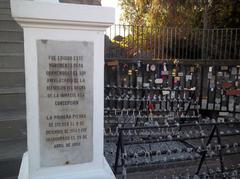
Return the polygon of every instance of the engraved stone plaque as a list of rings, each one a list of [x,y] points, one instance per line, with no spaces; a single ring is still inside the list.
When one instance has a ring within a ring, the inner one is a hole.
[[[44,40],[38,40],[37,43],[39,94],[39,112],[40,140],[40,166],[43,167],[57,166],[77,164],[91,162],[93,158],[93,56],[94,51],[93,42],[81,41],[66,41]]]

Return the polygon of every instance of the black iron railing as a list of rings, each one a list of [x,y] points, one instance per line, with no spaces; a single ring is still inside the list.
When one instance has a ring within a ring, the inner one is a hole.
[[[147,59],[159,59],[163,60],[170,59],[187,59],[210,60],[235,60],[240,59],[240,29],[236,28],[228,29],[196,29],[162,28],[141,26],[119,25],[114,25],[106,31],[105,42],[105,58],[123,59],[126,58],[128,59],[135,58],[146,60]]]

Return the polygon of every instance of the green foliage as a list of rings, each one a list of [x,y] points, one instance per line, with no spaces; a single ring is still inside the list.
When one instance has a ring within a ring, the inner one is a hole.
[[[190,28],[217,27],[239,27],[240,21],[240,0],[120,0],[119,2],[123,12],[121,20],[125,23],[132,25],[139,25],[161,27],[186,27]]]
[[[240,0],[212,0],[212,2],[209,6],[208,12],[209,16],[209,26],[212,28],[239,28],[240,26]]]

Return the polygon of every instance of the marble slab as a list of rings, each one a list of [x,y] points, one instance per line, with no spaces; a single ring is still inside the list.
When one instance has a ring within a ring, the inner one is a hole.
[[[93,159],[93,66],[94,46],[93,42],[81,41],[67,41],[45,40],[37,40],[38,71],[39,89],[39,106],[40,146],[40,167],[47,167],[69,165],[91,162]]]

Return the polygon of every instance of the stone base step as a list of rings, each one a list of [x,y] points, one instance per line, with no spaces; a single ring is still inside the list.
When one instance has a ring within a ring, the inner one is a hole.
[[[0,178],[3,179],[17,179],[16,175],[17,176],[18,175],[20,168],[22,159],[20,158],[15,158],[17,159],[12,159],[5,161],[1,161],[0,164]]]
[[[0,22],[1,20],[5,21],[9,21],[14,20],[12,16],[10,15],[12,14],[0,14]]]
[[[0,121],[0,143],[2,142],[9,141],[13,141],[26,139],[27,134],[26,127],[26,121],[25,119],[21,120],[18,119],[16,115],[16,120],[6,120]]]
[[[0,95],[13,94],[24,94],[25,92],[25,88],[23,87],[10,87],[12,88],[7,87],[5,88],[0,88]]]
[[[20,140],[16,141],[0,142],[0,178],[2,179],[6,179],[6,178],[18,176],[20,166],[22,158],[23,153],[27,150],[26,140]]]
[[[13,20],[1,20],[0,23],[0,30],[22,30],[22,28]]]
[[[26,139],[25,95],[24,84],[24,69],[23,42],[23,33],[21,27],[15,22],[11,16],[10,4],[10,0],[0,0],[0,69],[0,179],[13,179],[17,178],[22,158],[23,153],[27,150]]]
[[[24,69],[13,69],[9,68],[11,69],[5,68],[1,69],[0,68],[0,73],[24,73]]]
[[[18,179],[18,176],[12,176],[10,177],[6,177],[3,179]]]
[[[8,14],[2,14],[0,11],[0,20],[14,20],[11,14],[12,13]],[[1,10],[1,9],[0,8],[0,10]]]
[[[5,95],[0,95],[0,113],[9,111],[10,109],[10,111],[17,110],[21,110],[25,111],[26,107],[26,103],[25,94],[5,94],[7,95],[3,94]]]
[[[18,30],[13,31],[15,30],[3,31],[0,30],[0,37],[1,41],[14,41],[12,42],[17,41],[23,41],[23,32]]]
[[[11,10],[7,8],[8,9],[4,8],[0,8],[0,14],[4,14],[11,15]]]
[[[0,69],[24,69],[24,57],[23,53],[0,53]]]
[[[0,0],[0,2],[6,2],[10,3],[10,0]]]
[[[14,177],[18,175],[23,153],[27,150],[26,130],[26,126],[25,113],[22,109],[21,111],[12,111],[0,112],[0,137],[1,135],[0,142],[0,178],[2,179],[3,178]]]
[[[24,48],[23,41],[11,41],[13,42],[5,41],[0,41],[0,53],[24,53]]]
[[[0,112],[0,122],[5,121],[9,121],[22,120],[26,120],[26,111],[24,110],[6,110],[8,111],[4,111]]]
[[[1,69],[0,72],[0,89],[2,88],[6,89],[4,88],[19,87],[24,87],[25,85],[25,78],[24,71],[17,69],[14,71],[14,69]],[[7,71],[8,70],[10,71]]]
[[[10,2],[9,1],[11,0],[7,1],[0,1],[0,8],[4,8],[9,9],[10,7]]]

